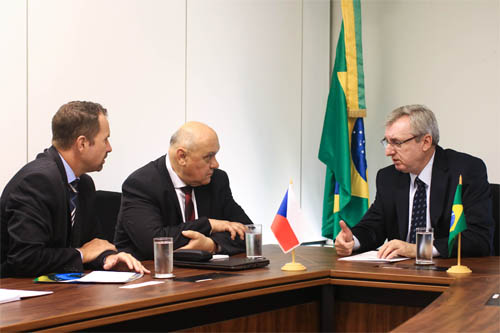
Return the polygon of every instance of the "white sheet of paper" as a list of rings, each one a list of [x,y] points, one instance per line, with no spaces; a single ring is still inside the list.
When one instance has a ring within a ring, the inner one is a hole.
[[[379,251],[374,250],[355,255],[338,259],[338,260],[345,261],[349,261],[370,262],[396,262],[406,260],[411,258],[405,257],[398,257],[390,259],[382,259],[377,257],[377,252]]]
[[[128,289],[132,289],[142,287],[164,283],[164,281],[150,281],[146,282],[133,284],[128,285],[119,287],[120,288]]]
[[[34,297],[39,296],[45,295],[54,293],[51,291],[34,291],[26,290],[4,289],[0,289],[0,303],[4,303],[14,301],[20,300],[22,298]]]
[[[94,271],[77,280],[79,282],[105,283],[123,283],[127,282],[132,281],[143,276],[144,275],[133,272],[106,271]]]

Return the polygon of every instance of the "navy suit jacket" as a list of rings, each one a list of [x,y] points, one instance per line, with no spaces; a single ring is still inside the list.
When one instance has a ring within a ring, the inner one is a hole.
[[[245,242],[237,236],[235,240],[231,240],[229,232],[221,232],[210,234],[211,229],[209,218],[225,220],[247,224],[252,223],[241,207],[234,200],[230,189],[228,176],[223,170],[215,169],[209,184],[194,188],[197,203],[198,219],[193,221],[183,222],[182,211],[172,182],[165,163],[166,154],[132,173],[125,181],[122,187],[122,201],[115,234],[115,244],[119,250],[131,253],[140,260],[153,260],[153,237],[173,237],[175,250],[187,244],[190,240],[180,234],[184,230],[193,230],[213,239],[221,248],[221,253],[234,254],[245,251]]]
[[[61,159],[57,151],[53,146],[38,155],[36,159],[23,167],[9,182],[5,188],[0,200],[1,254],[1,276],[36,276],[49,273],[76,272],[82,272],[84,268],[82,262],[80,252],[75,249],[96,237],[101,237],[101,230],[100,225],[94,214],[94,206],[95,188],[91,177],[85,174],[80,177],[77,215],[72,229],[70,225],[69,198],[69,189],[66,173]],[[86,268],[93,269],[101,268],[105,256],[114,251],[105,251]]]
[[[451,214],[454,197],[460,175],[462,175],[462,201],[468,229],[462,233],[462,256],[488,256],[492,254],[493,248],[492,244],[494,224],[492,216],[490,188],[487,179],[486,167],[482,160],[472,156],[449,149],[445,150],[437,145],[432,170],[430,201],[430,216],[431,224],[434,229],[434,245],[442,257],[448,257],[448,242]],[[395,239],[406,240],[409,222],[409,196],[410,178],[409,174],[397,171],[393,165],[379,170],[376,181],[377,189],[375,201],[361,220],[352,230],[353,234],[359,239],[361,252],[372,250],[382,245],[386,238],[390,240]],[[457,240],[451,255],[457,256]]]

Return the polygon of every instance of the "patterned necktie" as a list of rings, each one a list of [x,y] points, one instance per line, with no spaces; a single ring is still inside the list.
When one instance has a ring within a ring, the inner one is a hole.
[[[194,205],[192,199],[192,187],[190,186],[186,186],[181,188],[182,191],[185,195],[185,211],[184,209],[185,215],[185,222],[191,221],[195,219]]]
[[[77,208],[78,196],[78,185],[79,179],[76,179],[69,183],[70,193],[70,216],[71,226],[72,228],[75,222]]]
[[[416,243],[416,228],[426,228],[426,221],[427,201],[425,183],[423,182],[417,177],[415,180],[415,185],[417,188],[413,201],[412,215],[411,220],[410,243]]]

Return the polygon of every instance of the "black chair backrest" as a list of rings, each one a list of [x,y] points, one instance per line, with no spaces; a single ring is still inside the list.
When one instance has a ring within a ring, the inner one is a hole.
[[[105,239],[112,243],[114,238],[115,228],[120,207],[121,203],[121,193],[117,192],[105,191],[98,190],[96,193],[96,200],[95,204],[96,214],[101,224],[102,230],[104,234]]]
[[[494,252],[495,256],[499,256],[500,252],[499,248],[500,246],[500,184],[490,184],[491,193],[492,199],[492,204],[493,216],[495,224],[493,244],[494,246]]]

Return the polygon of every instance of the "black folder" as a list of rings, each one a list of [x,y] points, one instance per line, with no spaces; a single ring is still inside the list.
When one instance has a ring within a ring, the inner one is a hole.
[[[212,259],[208,261],[190,261],[174,260],[174,265],[178,267],[185,267],[216,270],[233,271],[250,269],[264,267],[269,265],[270,261],[264,257],[252,259],[244,257],[228,257],[230,258],[218,259]]]

